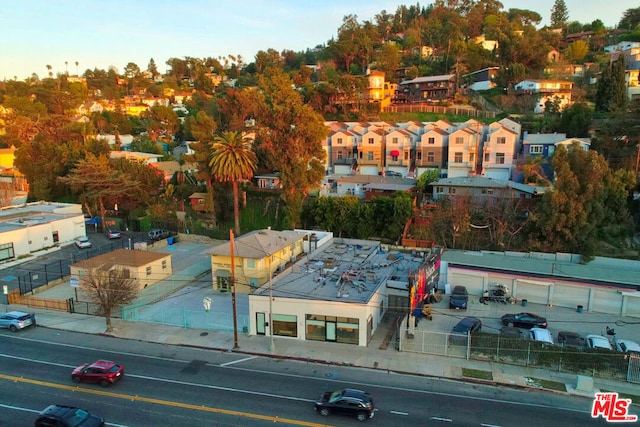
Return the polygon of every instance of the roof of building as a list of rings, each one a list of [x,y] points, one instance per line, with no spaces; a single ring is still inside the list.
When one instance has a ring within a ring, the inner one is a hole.
[[[0,208],[0,232],[4,232],[28,227],[74,217],[83,216],[82,209],[80,204],[73,204],[53,202],[41,202],[26,203],[21,205],[10,206]]]
[[[454,78],[456,76],[453,74],[448,74],[446,75],[426,76],[422,77],[418,77],[411,80],[404,81],[400,83],[401,85],[417,83],[435,82],[439,81],[450,80]]]
[[[431,186],[469,187],[476,188],[512,188],[526,193],[535,194],[542,194],[549,189],[549,187],[528,185],[507,180],[494,179],[494,178],[482,176],[465,176],[461,177],[457,177],[445,178],[429,184]]]
[[[141,267],[164,258],[171,257],[171,255],[166,253],[125,249],[116,249],[114,251],[85,260],[83,260],[72,265],[74,267],[89,269],[108,269],[113,266]]]
[[[363,187],[365,190],[382,191],[409,191],[415,187],[415,183],[407,184],[399,184],[380,182],[382,183],[372,183],[364,185]]]
[[[448,250],[442,253],[442,260],[450,265],[463,266],[475,269],[484,269],[514,272],[518,275],[530,276],[534,278],[549,278],[569,280],[580,282],[606,284],[612,286],[620,286],[640,290],[640,261],[597,257],[592,261],[583,265],[580,255],[570,254],[555,254],[532,252],[528,253],[516,252],[466,251]]]
[[[285,247],[289,246],[293,243],[302,239],[309,233],[290,230],[279,231],[270,229],[263,229],[253,231],[245,234],[234,239],[234,254],[243,258],[256,259],[261,259],[268,255],[272,254]],[[208,253],[212,255],[231,256],[231,244],[221,244],[210,249]]]
[[[381,183],[385,183],[401,185],[415,185],[415,179],[376,175],[331,175],[327,177],[327,181],[333,181],[344,184],[349,183],[358,184]]]
[[[307,261],[303,260],[292,266],[289,272],[281,277],[276,276],[271,285],[265,284],[252,295],[268,296],[270,289],[273,297],[354,303],[367,303],[379,290],[385,284],[395,284],[398,289],[406,289],[409,278],[409,271],[416,271],[425,260],[417,254],[407,254],[396,251],[383,250],[380,243],[376,241],[334,238],[308,255]]]

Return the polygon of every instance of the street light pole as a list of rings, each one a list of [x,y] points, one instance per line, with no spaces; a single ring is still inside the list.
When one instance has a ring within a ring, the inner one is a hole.
[[[234,334],[234,350],[239,348],[238,341],[237,323],[236,306],[236,290],[235,271],[234,248],[234,238],[233,231],[234,230],[230,229],[230,241],[231,269],[232,291],[233,322]]]

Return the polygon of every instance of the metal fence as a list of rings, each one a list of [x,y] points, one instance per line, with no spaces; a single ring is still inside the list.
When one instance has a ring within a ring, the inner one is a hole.
[[[160,311],[147,310],[143,305],[138,307],[131,307],[125,311],[123,310],[123,320],[153,323],[178,327],[203,329],[208,331],[233,332],[233,315],[229,313],[220,313],[206,312],[201,309],[168,308]],[[248,334],[249,328],[249,315],[236,315],[238,332]]]
[[[640,359],[632,358],[627,354],[597,349],[579,349],[514,338],[506,338],[498,335],[481,333],[469,336],[442,332],[420,331],[416,330],[409,335],[404,327],[400,327],[398,331],[400,351],[433,354],[444,356],[496,362],[501,363],[548,369],[561,372],[589,375],[589,376],[627,380],[638,376],[637,372],[640,368]],[[631,359],[638,365],[633,368],[630,364]]]

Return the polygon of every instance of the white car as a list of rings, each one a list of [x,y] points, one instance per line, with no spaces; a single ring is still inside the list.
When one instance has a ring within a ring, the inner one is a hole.
[[[91,248],[92,244],[89,238],[85,236],[83,236],[76,240],[75,243],[76,246],[81,249],[84,248]]]
[[[530,329],[528,335],[530,340],[535,341],[551,344],[554,344],[553,339],[551,333],[547,329],[534,327]]]
[[[586,343],[588,348],[597,349],[602,349],[613,350],[612,346],[608,339],[604,336],[591,334],[586,336]]]
[[[624,339],[620,339],[614,338],[614,344],[617,351],[626,353],[631,351],[636,352],[640,352],[640,344],[634,341]]]

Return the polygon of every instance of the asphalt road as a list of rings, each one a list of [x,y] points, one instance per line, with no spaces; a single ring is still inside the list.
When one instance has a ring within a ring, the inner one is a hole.
[[[590,416],[591,400],[572,396],[394,374],[342,366],[323,365],[190,348],[163,345],[39,328],[13,333],[0,329],[0,426],[31,426],[37,411],[54,402],[79,406],[103,416],[111,426],[255,426],[279,424],[312,426],[329,424],[339,426],[355,425],[357,421],[348,417],[338,416],[321,417],[312,410],[313,402],[322,391],[348,387],[366,389],[374,398],[378,411],[370,425],[454,426],[557,426],[608,425],[603,419],[593,420]],[[69,379],[72,368],[82,363],[94,361],[101,358],[114,360],[124,365],[126,374],[123,380],[108,388],[87,384],[76,385]]]

